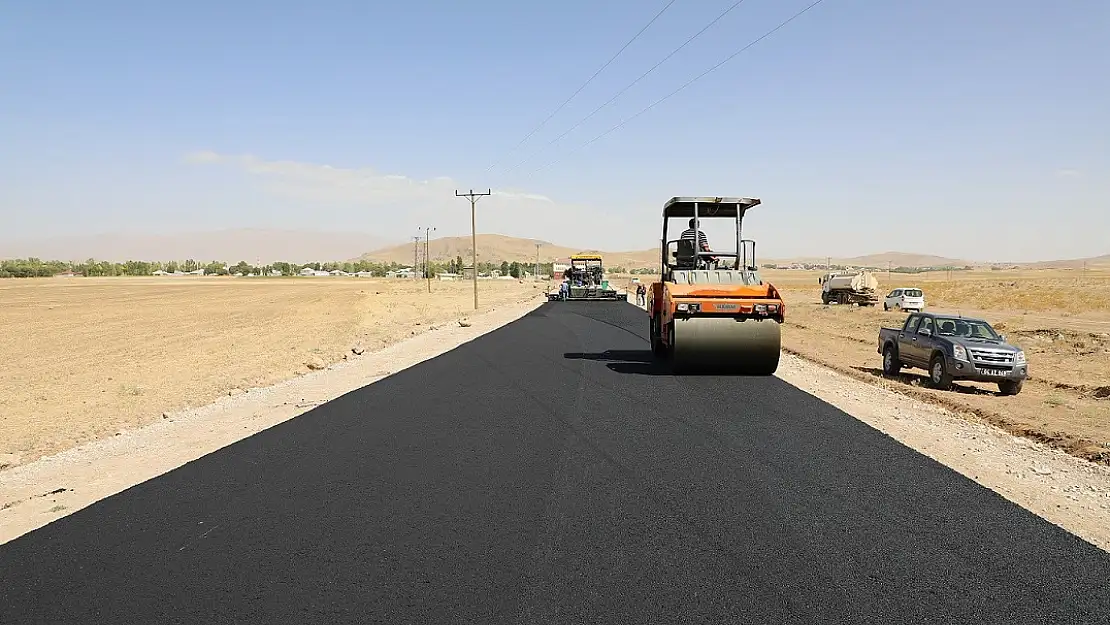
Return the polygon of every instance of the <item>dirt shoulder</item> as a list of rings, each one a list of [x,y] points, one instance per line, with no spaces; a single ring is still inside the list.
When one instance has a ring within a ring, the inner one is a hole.
[[[116,436],[104,438],[0,472],[0,540],[1,544],[112,495],[301,414],[321,404],[448,351],[519,318],[547,300],[533,297],[466,318],[465,327],[454,321],[378,350],[337,362],[322,369],[272,385],[225,397],[205,406],[167,413],[148,425],[122,431]]]
[[[352,349],[374,351],[474,312],[471,283],[432,281],[430,294],[425,281],[330,277],[274,279],[176,277],[3,280],[0,284],[0,327],[16,330],[0,346],[0,476],[5,469],[158,420],[164,412],[202,406],[216,399],[302,375],[352,355]],[[544,283],[488,280],[479,282],[479,312],[530,300],[543,291]]]

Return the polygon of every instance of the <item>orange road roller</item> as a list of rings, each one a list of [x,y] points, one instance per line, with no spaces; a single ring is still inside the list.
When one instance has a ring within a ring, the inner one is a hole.
[[[743,219],[747,211],[761,203],[758,198],[718,197],[673,197],[664,204],[660,280],[651,284],[647,299],[651,349],[655,355],[669,360],[674,372],[696,371],[733,372],[751,375],[772,375],[778,368],[781,343],[781,326],[785,317],[785,305],[778,290],[760,277],[755,254],[755,241],[742,238]],[[711,246],[701,227],[704,220],[726,220],[735,227],[735,239],[724,245]],[[672,221],[683,230],[677,238],[668,241],[668,231]],[[735,252],[722,251],[735,244]]]

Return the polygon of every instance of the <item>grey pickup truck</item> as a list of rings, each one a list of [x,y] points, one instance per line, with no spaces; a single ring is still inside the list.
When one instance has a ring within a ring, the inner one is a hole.
[[[880,328],[877,352],[883,355],[883,373],[888,376],[896,375],[904,367],[926,369],[933,388],[947,390],[955,379],[993,383],[997,383],[1003,396],[1019,394],[1028,373],[1025,353],[1019,347],[1009,344],[985,320],[937,313],[915,313],[909,315],[901,328]]]

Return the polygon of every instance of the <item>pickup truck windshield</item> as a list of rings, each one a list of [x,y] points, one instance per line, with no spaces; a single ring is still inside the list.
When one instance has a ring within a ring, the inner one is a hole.
[[[990,325],[984,322],[957,318],[937,318],[936,322],[937,334],[941,336],[948,336],[966,338],[990,340],[997,340],[999,336]]]

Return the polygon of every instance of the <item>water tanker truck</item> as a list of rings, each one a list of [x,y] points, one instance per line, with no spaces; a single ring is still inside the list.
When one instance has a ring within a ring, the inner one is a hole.
[[[860,306],[875,306],[879,300],[878,290],[879,286],[878,280],[871,272],[862,270],[855,272],[830,272],[820,278],[819,282],[822,286],[822,303],[827,304],[833,303],[842,304],[856,304]]]

